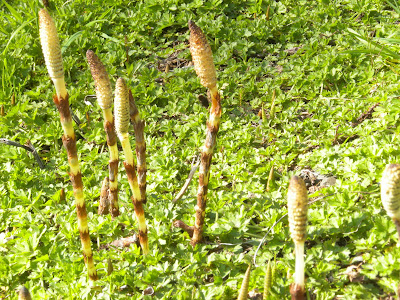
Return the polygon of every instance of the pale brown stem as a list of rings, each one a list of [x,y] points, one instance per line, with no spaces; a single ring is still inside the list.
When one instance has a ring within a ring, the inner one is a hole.
[[[207,121],[206,137],[205,143],[201,153],[201,158],[199,174],[199,182],[197,198],[197,202],[193,237],[191,243],[194,246],[203,240],[203,230],[207,197],[208,186],[210,173],[210,167],[214,148],[216,143],[216,139],[219,128],[221,113],[220,96],[216,87],[216,86],[211,89],[211,97],[212,103],[210,111],[210,116],[208,122]]]

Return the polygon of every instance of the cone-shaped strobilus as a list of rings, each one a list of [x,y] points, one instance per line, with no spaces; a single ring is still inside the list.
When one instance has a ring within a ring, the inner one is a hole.
[[[304,246],[306,238],[308,201],[307,190],[304,182],[300,177],[294,176],[290,180],[288,192],[288,213],[290,234],[295,244],[295,257],[296,261],[295,270],[295,282],[291,285],[290,290],[293,299],[297,300],[301,300],[305,299],[304,260]]]
[[[111,85],[108,74],[105,67],[97,56],[92,50],[88,50],[86,55],[93,79],[95,83],[97,100],[98,103],[103,112],[104,122],[104,128],[106,133],[108,146],[110,155],[109,164],[109,189],[110,211],[112,218],[119,216],[118,195],[118,184],[117,180],[118,174],[118,156],[117,139],[114,127],[114,118],[112,112],[112,94]]]
[[[248,291],[250,279],[251,265],[252,264],[250,264],[247,269],[244,277],[242,283],[238,296],[237,300],[246,300],[248,297]]]
[[[146,203],[146,174],[147,170],[146,161],[146,145],[144,137],[144,132],[145,122],[141,118],[135,102],[131,91],[129,89],[130,120],[133,124],[135,134],[136,144],[137,165],[138,181],[139,187],[141,194],[141,199],[142,203]]]
[[[382,175],[381,184],[381,200],[384,207],[389,217],[391,217],[395,225],[400,239],[400,164],[388,164],[385,169]],[[400,283],[397,291],[398,299],[400,299]]]
[[[133,195],[132,200],[134,207],[139,229],[139,239],[144,255],[148,254],[149,250],[148,243],[147,229],[144,212],[141,193],[138,183],[135,167],[134,158],[129,139],[129,135],[128,133],[130,113],[129,102],[128,89],[123,78],[119,78],[116,83],[114,107],[115,123],[116,132],[118,137],[121,142],[125,157],[124,165],[127,175],[129,184]]]
[[[201,152],[201,161],[199,171],[199,181],[193,238],[191,244],[194,246],[203,240],[203,230],[207,197],[207,193],[210,174],[210,169],[213,152],[216,143],[216,139],[220,123],[221,111],[220,96],[217,87],[216,73],[211,48],[207,41],[206,37],[202,31],[193,21],[189,21],[190,36],[189,43],[195,70],[203,86],[209,89],[211,96],[211,105],[209,118],[207,122],[206,137],[205,143]]]
[[[93,259],[87,219],[87,213],[85,203],[81,171],[77,154],[76,142],[76,138],[74,133],[73,124],[69,108],[68,94],[65,86],[63,65],[59,40],[54,22],[47,10],[43,9],[39,11],[39,20],[40,38],[43,52],[48,72],[55,86],[56,95],[52,98],[59,112],[62,127],[64,134],[62,138],[64,146],[67,150],[68,160],[70,168],[70,178],[73,186],[78,220],[78,224],[83,252],[88,271],[90,281],[97,281],[97,274]]]
[[[29,291],[26,287],[22,286],[21,286],[18,292],[18,300],[30,300],[32,299]]]

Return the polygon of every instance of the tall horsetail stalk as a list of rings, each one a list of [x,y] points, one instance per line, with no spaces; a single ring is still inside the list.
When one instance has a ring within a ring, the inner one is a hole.
[[[125,156],[124,166],[127,174],[129,184],[133,195],[132,200],[134,207],[139,229],[139,239],[144,255],[148,254],[149,250],[148,243],[147,229],[144,212],[141,194],[138,183],[135,167],[134,158],[129,139],[129,135],[128,133],[130,112],[129,107],[129,101],[128,90],[124,79],[120,78],[116,81],[114,111],[116,132],[121,143]]]
[[[131,91],[129,90],[130,119],[133,124],[135,134],[136,144],[137,165],[138,181],[139,187],[141,194],[141,199],[142,203],[146,204],[146,174],[147,170],[146,159],[146,145],[144,137],[144,132],[145,122],[141,118],[135,102]]]
[[[382,175],[381,184],[381,200],[384,207],[389,217],[391,217],[396,227],[398,235],[400,241],[400,164],[388,164],[385,169]],[[400,285],[399,283],[397,293],[398,299],[400,299]]]
[[[97,280],[97,272],[94,264],[88,226],[81,171],[77,154],[76,142],[76,138],[74,133],[73,124],[69,108],[68,94],[65,86],[63,65],[59,40],[55,24],[49,13],[45,9],[41,9],[39,13],[39,22],[40,38],[43,52],[48,72],[54,84],[56,91],[56,95],[52,98],[60,114],[60,119],[64,134],[62,138],[63,144],[67,151],[70,170],[70,178],[73,186],[78,222],[78,229],[79,229],[83,253],[88,270],[89,280],[93,281]]]
[[[88,50],[86,55],[93,79],[95,83],[97,100],[98,103],[103,112],[104,122],[104,128],[106,133],[108,146],[110,155],[109,164],[109,189],[110,211],[111,216],[114,218],[119,215],[118,194],[118,184],[117,180],[118,174],[118,153],[116,133],[114,127],[114,118],[112,112],[112,91],[109,77],[105,67],[97,56],[92,50]]]
[[[201,152],[201,161],[199,171],[199,183],[197,197],[197,202],[194,229],[193,237],[191,243],[194,246],[202,241],[206,205],[207,199],[207,194],[212,156],[216,141],[217,134],[219,129],[221,113],[220,97],[217,86],[216,72],[211,49],[203,32],[193,21],[189,21],[190,36],[189,43],[195,70],[203,86],[209,89],[211,96],[211,102],[210,115],[207,124],[205,144]]]
[[[305,299],[305,288],[304,271],[305,267],[304,260],[304,247],[306,236],[308,201],[307,190],[304,182],[300,177],[294,176],[290,179],[288,194],[288,206],[289,226],[291,237],[295,244],[295,256],[296,260],[295,271],[295,281],[290,288],[292,299]]]

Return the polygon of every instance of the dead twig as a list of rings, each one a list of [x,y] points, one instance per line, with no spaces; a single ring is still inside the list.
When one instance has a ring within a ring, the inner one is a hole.
[[[29,152],[31,152],[33,155],[38,164],[41,169],[45,169],[44,163],[43,162],[40,157],[35,148],[29,140],[27,141],[26,145],[23,145],[18,143],[14,141],[9,140],[4,138],[0,138],[0,143],[13,146],[22,148]]]
[[[373,113],[376,107],[380,105],[380,102],[376,103],[375,104],[368,108],[368,110],[363,113],[358,117],[356,121],[351,124],[353,128],[357,126],[367,119],[370,119],[372,117],[372,113]]]
[[[199,166],[200,162],[199,157],[197,157],[197,160],[195,165],[193,165],[194,159],[193,159],[192,163],[192,167],[188,177],[180,191],[177,195],[173,200],[173,203],[175,203],[181,199],[188,188],[191,181],[196,171]]]

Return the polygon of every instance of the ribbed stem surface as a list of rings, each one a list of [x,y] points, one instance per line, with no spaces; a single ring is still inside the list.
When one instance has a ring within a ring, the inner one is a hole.
[[[239,292],[237,300],[246,300],[248,295],[248,289],[249,285],[251,268],[251,264],[250,264],[247,269],[244,277],[243,280],[240,291]]]
[[[130,119],[133,124],[135,134],[136,144],[137,167],[138,179],[139,188],[141,193],[141,201],[146,204],[146,175],[147,171],[146,158],[146,145],[144,137],[144,132],[145,122],[141,118],[133,97],[131,91],[129,91],[130,115]]]
[[[73,187],[75,199],[79,230],[84,257],[88,268],[88,274],[91,281],[97,280],[97,273],[94,264],[89,233],[89,229],[87,223],[87,214],[84,196],[82,179],[76,145],[76,141],[69,106],[68,96],[65,85],[64,78],[64,74],[60,46],[56,28],[53,20],[45,9],[39,11],[40,38],[43,52],[49,74],[54,83],[57,93],[53,98],[53,100],[60,114],[60,119],[64,134],[62,138],[65,149],[66,147],[70,169],[70,177]]]
[[[197,196],[197,200],[194,229],[193,237],[191,243],[194,246],[202,240],[203,236],[203,229],[207,197],[208,186],[210,173],[210,169],[213,151],[216,143],[217,134],[219,129],[221,113],[220,97],[217,88],[215,87],[211,90],[212,104],[209,119],[207,123],[206,138],[201,154],[201,159],[199,171],[199,183]]]
[[[114,118],[112,112],[112,94],[111,85],[108,74],[105,67],[97,56],[92,50],[88,50],[86,55],[93,79],[95,83],[97,101],[103,112],[104,124],[104,128],[106,133],[110,159],[109,160],[109,182],[110,186],[109,190],[110,212],[113,218],[117,217],[119,215],[118,194],[118,184],[117,180],[118,170],[118,156],[117,139],[114,124]]]
[[[147,229],[142,201],[141,200],[141,195],[136,174],[134,159],[129,139],[128,129],[129,125],[129,106],[128,91],[125,82],[122,78],[117,79],[114,107],[115,113],[116,132],[121,142],[125,157],[124,165],[128,179],[129,184],[133,195],[132,200],[134,207],[139,229],[139,239],[144,255],[148,254],[149,250],[148,245]]]

